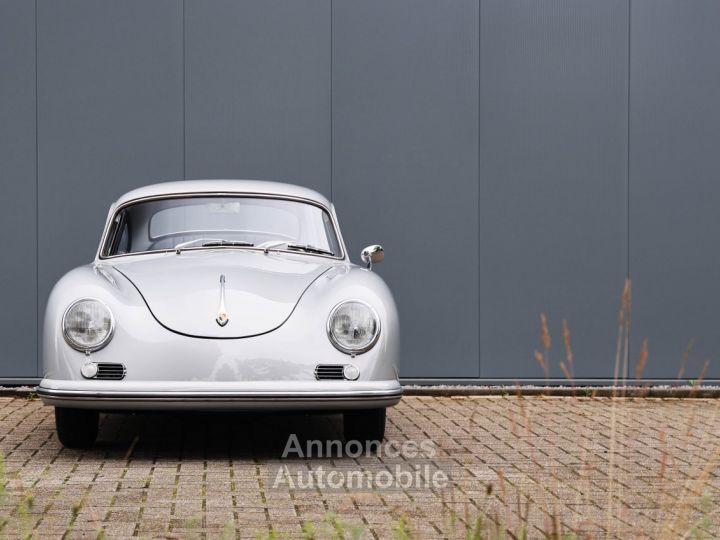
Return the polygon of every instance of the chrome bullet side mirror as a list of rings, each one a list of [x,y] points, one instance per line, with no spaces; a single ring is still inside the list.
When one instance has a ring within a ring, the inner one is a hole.
[[[361,256],[362,261],[366,264],[368,269],[371,270],[373,265],[382,262],[384,258],[384,248],[380,245],[371,245],[363,249]]]

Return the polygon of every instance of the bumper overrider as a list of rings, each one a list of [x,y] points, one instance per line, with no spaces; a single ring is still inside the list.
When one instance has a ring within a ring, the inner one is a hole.
[[[398,403],[402,396],[402,388],[397,380],[375,381],[238,381],[227,382],[185,381],[106,381],[88,380],[76,381],[46,379],[42,380],[37,388],[37,394],[45,404],[60,407],[106,410],[314,410],[340,411],[351,409],[369,409],[390,407]]]

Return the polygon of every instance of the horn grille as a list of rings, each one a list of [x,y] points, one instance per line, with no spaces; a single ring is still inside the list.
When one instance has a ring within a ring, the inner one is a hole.
[[[125,377],[126,371],[125,365],[120,363],[106,363],[97,363],[98,370],[95,379],[104,380],[121,380]]]
[[[315,368],[315,378],[318,380],[344,380],[345,378],[343,373],[344,365],[317,365]]]

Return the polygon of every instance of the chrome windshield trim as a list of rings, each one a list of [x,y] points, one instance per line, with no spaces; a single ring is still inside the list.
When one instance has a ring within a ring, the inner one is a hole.
[[[264,248],[260,248],[248,246],[214,246],[210,247],[201,247],[183,248],[182,252],[185,253],[195,251],[239,250],[246,250],[264,253]],[[172,248],[149,251],[140,251],[131,253],[98,257],[100,261],[129,257],[147,255],[176,254],[176,250]],[[295,250],[289,250],[271,249],[268,254],[284,254],[319,257],[336,261],[344,261],[345,257],[332,256]]]
[[[340,254],[333,256],[287,250],[276,250],[282,252],[328,258],[335,260],[346,260],[347,256],[342,235],[338,224],[332,211],[325,205],[315,200],[301,197],[252,192],[189,192],[187,193],[177,193],[144,197],[129,200],[115,208],[112,214],[106,223],[96,257],[97,260],[108,260],[120,257],[156,253],[174,252],[174,249],[153,250],[116,255],[104,255],[109,241],[109,234],[115,219],[124,208],[144,202],[171,199],[221,197],[250,198],[260,198],[293,201],[314,205],[324,211],[330,218],[340,249]],[[215,246],[190,248],[184,251],[193,250],[224,249],[258,249],[250,246]]]

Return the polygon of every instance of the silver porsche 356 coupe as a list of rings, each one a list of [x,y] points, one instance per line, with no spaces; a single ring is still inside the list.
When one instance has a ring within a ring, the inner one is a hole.
[[[332,204],[320,194],[302,187],[262,181],[206,180],[158,184],[128,192],[111,206],[94,263],[71,270],[55,286],[49,298],[44,325],[44,375],[37,392],[45,403],[54,406],[58,438],[67,447],[88,447],[97,439],[99,411],[186,410],[318,410],[342,412],[346,439],[365,442],[383,440],[386,408],[399,402],[402,392],[398,379],[399,341],[398,316],[390,290],[371,267],[383,259],[383,248],[375,244],[362,251],[363,267],[350,263]]]

